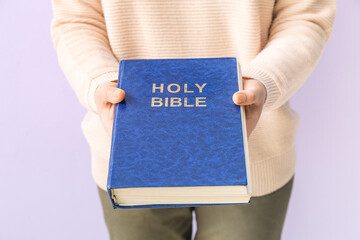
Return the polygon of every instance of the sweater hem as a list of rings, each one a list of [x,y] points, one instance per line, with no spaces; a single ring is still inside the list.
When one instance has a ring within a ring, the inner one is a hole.
[[[295,148],[291,148],[281,154],[274,157],[271,157],[266,160],[261,161],[257,162],[250,162],[250,166],[252,186],[252,196],[255,197],[266,195],[271,193],[279,189],[287,183],[295,173],[296,161],[296,153]],[[108,161],[97,156],[92,153],[92,175],[95,182],[97,186],[106,191],[107,191]]]

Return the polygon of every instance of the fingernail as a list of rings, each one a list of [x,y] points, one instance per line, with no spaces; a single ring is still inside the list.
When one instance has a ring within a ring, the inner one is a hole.
[[[118,89],[114,91],[114,97],[116,97],[116,98],[120,96],[121,91],[122,90]]]
[[[245,101],[245,97],[244,94],[240,93],[237,95],[238,103],[243,103]]]

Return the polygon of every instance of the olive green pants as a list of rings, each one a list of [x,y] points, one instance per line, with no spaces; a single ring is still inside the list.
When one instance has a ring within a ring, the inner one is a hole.
[[[294,175],[291,180],[281,188],[274,192],[260,197],[251,197],[251,204],[191,207],[171,208],[135,209],[112,209],[107,193],[103,190],[98,188],[105,220],[111,240],[190,240],[192,231],[192,210],[196,215],[197,229],[195,240],[278,240],[280,239],[294,180]]]

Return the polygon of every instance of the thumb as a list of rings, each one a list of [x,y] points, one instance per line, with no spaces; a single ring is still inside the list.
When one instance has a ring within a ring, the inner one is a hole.
[[[256,94],[254,90],[253,89],[249,89],[247,90],[241,90],[234,93],[232,98],[234,103],[238,105],[250,105],[256,103]]]
[[[116,87],[112,86],[106,86],[104,90],[105,94],[105,100],[108,102],[115,104],[121,102],[125,97],[125,91]]]

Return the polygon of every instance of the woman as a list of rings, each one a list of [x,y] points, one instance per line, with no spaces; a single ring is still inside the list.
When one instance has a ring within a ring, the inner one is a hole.
[[[82,129],[90,146],[92,155],[92,172],[97,185],[107,225],[111,239],[190,239],[192,211],[196,211],[197,227],[196,240],[227,239],[280,239],[292,187],[295,169],[295,137],[299,122],[297,114],[289,105],[289,99],[301,87],[313,70],[331,33],[336,7],[335,0],[211,0],[207,1],[197,0],[121,0],[53,0],[54,17],[50,29],[61,67],[82,105],[89,110],[82,123]],[[216,206],[185,208],[113,210],[105,191],[107,175],[114,105],[124,99],[126,92],[116,87],[119,60],[125,59],[170,58],[203,58],[208,57],[236,57],[240,62],[244,79],[244,90],[233,93],[234,104],[245,105],[249,138],[250,166],[252,172],[253,196],[250,205]]]

